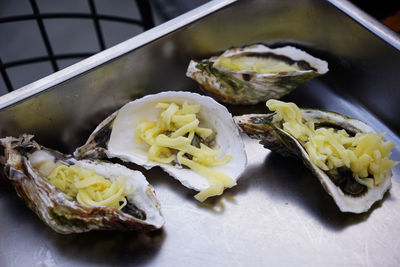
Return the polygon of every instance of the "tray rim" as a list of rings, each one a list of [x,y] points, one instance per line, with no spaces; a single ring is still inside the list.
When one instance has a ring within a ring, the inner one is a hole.
[[[326,0],[330,3],[353,19],[367,29],[400,51],[400,36],[395,32],[376,19],[371,16],[359,8],[348,0]]]

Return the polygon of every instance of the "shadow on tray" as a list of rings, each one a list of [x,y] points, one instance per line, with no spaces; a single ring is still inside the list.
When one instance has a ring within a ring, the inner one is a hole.
[[[351,225],[360,223],[368,219],[375,209],[381,207],[383,201],[390,198],[390,193],[386,193],[383,200],[376,202],[369,211],[361,214],[345,213],[341,212],[333,200],[323,188],[317,178],[313,176],[311,172],[298,160],[293,158],[285,158],[275,153],[270,153],[265,160],[263,167],[267,173],[266,178],[264,182],[266,194],[270,194],[275,198],[303,209],[322,223],[328,228],[334,231],[340,231]]]
[[[65,236],[61,236],[53,232],[49,232],[50,238],[61,254],[68,258],[78,258],[80,262],[84,261],[94,263],[121,264],[129,262],[129,264],[139,264],[150,263],[161,247],[166,235],[162,229],[156,231],[147,233],[131,232],[105,231],[96,231],[80,234],[74,234]]]

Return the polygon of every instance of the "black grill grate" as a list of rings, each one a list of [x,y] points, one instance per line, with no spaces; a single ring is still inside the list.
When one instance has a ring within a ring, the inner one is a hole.
[[[134,24],[140,26],[145,30],[147,30],[153,27],[154,23],[149,0],[133,0],[137,6],[140,14],[140,19],[98,14],[96,7],[96,0],[88,0],[90,13],[41,13],[36,0],[29,0],[33,12],[32,14],[12,16],[0,18],[0,24],[10,23],[20,21],[32,21],[37,23],[39,27],[41,37],[43,41],[46,50],[47,56],[42,56],[26,58],[21,60],[16,60],[7,62],[3,62],[0,56],[0,73],[9,93],[14,89],[12,83],[7,72],[7,68],[23,65],[41,62],[50,62],[54,72],[60,70],[56,60],[65,59],[80,59],[88,57],[100,51],[97,51],[92,53],[76,53],[54,54],[52,46],[43,21],[44,19],[73,18],[88,19],[93,21],[98,43],[101,51],[106,48],[100,21],[104,20],[117,22]]]

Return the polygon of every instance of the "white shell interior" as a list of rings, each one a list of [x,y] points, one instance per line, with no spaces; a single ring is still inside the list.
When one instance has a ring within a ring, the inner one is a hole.
[[[125,177],[125,184],[133,186],[134,190],[131,194],[127,196],[127,200],[146,213],[146,218],[145,222],[148,224],[153,225],[157,228],[159,228],[164,224],[164,220],[160,212],[157,201],[152,191],[150,186],[145,177],[140,171],[135,171],[121,165],[102,161],[88,160],[80,160],[70,159],[71,162],[83,168],[94,170],[99,175],[113,181],[121,176]],[[33,168],[37,168],[39,166],[49,165],[53,164],[55,168],[55,157],[50,152],[42,150],[33,152],[29,157],[29,160]]]
[[[123,160],[135,163],[149,169],[155,166],[159,166],[172,176],[178,180],[186,187],[199,191],[203,190],[209,187],[208,179],[189,169],[175,166],[157,163],[149,160],[147,155],[148,145],[135,143],[134,134],[137,126],[143,119],[155,121],[160,110],[154,107],[158,102],[192,103],[201,105],[201,111],[199,114],[200,126],[211,128],[216,131],[216,145],[213,149],[218,149],[222,151],[222,157],[226,155],[232,155],[232,160],[228,163],[222,166],[212,167],[226,174],[236,181],[244,171],[247,161],[243,142],[240,137],[237,127],[234,123],[231,115],[226,108],[209,97],[189,92],[165,92],[153,95],[149,95],[129,103],[122,107],[118,112],[113,124],[112,131],[108,145],[108,155],[111,157],[117,157]]]

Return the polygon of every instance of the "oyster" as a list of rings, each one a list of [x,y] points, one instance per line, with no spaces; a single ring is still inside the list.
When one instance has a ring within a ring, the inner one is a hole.
[[[324,74],[328,71],[328,66],[327,62],[314,57],[301,50],[291,46],[287,46],[273,49],[261,44],[257,44],[243,47],[228,49],[223,54],[206,59],[197,62],[192,60],[188,67],[186,75],[199,83],[201,87],[222,102],[232,104],[254,104],[265,101],[269,99],[278,99],[294,90],[297,86],[317,76]]]
[[[247,162],[244,146],[232,117],[226,108],[209,97],[189,92],[165,92],[153,95],[149,95],[131,102],[127,104],[104,120],[92,133],[85,144],[74,152],[74,155],[80,158],[101,158],[106,157],[110,158],[117,157],[124,161],[140,165],[148,169],[159,166],[187,187],[202,192],[211,188],[212,181],[204,175],[185,167],[176,159],[169,163],[162,163],[149,159],[149,145],[135,140],[135,135],[141,121],[156,121],[161,117],[157,115],[157,105],[170,105],[167,103],[198,105],[202,106],[198,114],[201,127],[208,127],[214,131],[213,141],[209,142],[210,147],[221,151],[220,159],[224,156],[231,155],[230,161],[222,165],[209,167],[213,171],[223,173],[232,179],[231,183],[226,184],[225,187],[231,187],[235,185],[236,181],[244,170]],[[195,197],[202,202],[206,197]],[[220,191],[211,195],[218,195],[223,193]],[[186,134],[184,138],[190,138],[190,134]],[[168,132],[162,137],[167,138]],[[190,123],[184,123],[185,127]],[[194,156],[188,155],[188,159]],[[191,144],[195,141],[194,137]],[[179,151],[177,147],[173,148]]]
[[[144,176],[140,172],[131,170],[121,165],[94,160],[77,160],[59,152],[44,148],[32,140],[33,135],[23,135],[18,138],[10,137],[0,139],[0,147],[1,151],[0,162],[5,168],[5,173],[14,186],[18,194],[39,217],[44,222],[55,231],[62,234],[78,233],[93,230],[154,230],[162,227],[164,220],[161,214],[159,204],[155,196],[154,189],[149,185]],[[130,186],[133,191],[126,197],[126,205],[121,209],[108,206],[90,206],[80,204],[77,199],[68,197],[61,189],[50,182],[47,175],[57,166],[77,166],[90,170],[94,170],[96,174],[105,177],[111,182],[120,177],[124,177],[124,186]]]
[[[323,187],[331,196],[339,208],[343,212],[361,213],[366,211],[377,201],[382,199],[385,193],[391,186],[392,167],[398,163],[388,159],[390,155],[390,150],[395,146],[391,141],[383,142],[382,135],[377,135],[371,127],[361,121],[336,113],[310,109],[299,109],[292,103],[287,103],[296,107],[301,115],[295,119],[301,118],[301,124],[291,124],[282,118],[282,111],[266,114],[251,114],[234,117],[236,124],[247,134],[251,137],[259,140],[262,145],[285,156],[294,156],[302,159],[305,164],[319,179]],[[356,153],[360,153],[354,162],[351,161],[351,152],[345,150],[354,145],[361,138],[373,136],[379,142],[364,143],[357,143]],[[315,132],[330,133],[325,139],[321,134],[314,139],[304,140],[301,133],[303,125],[306,132],[310,129]],[[274,104],[285,103],[277,100],[269,100],[267,104],[269,108],[276,111]],[[344,146],[333,138],[333,133],[339,133],[345,142]],[[290,117],[295,118],[295,109],[290,108],[284,112]],[[371,163],[373,157],[384,158],[382,164],[375,162]],[[317,154],[316,150],[327,151],[325,155]],[[334,153],[341,153],[344,151],[342,159]],[[314,142],[321,147],[313,150]],[[374,150],[372,157],[367,150]],[[378,168],[377,175],[373,170]],[[378,164],[374,168],[373,164]]]

